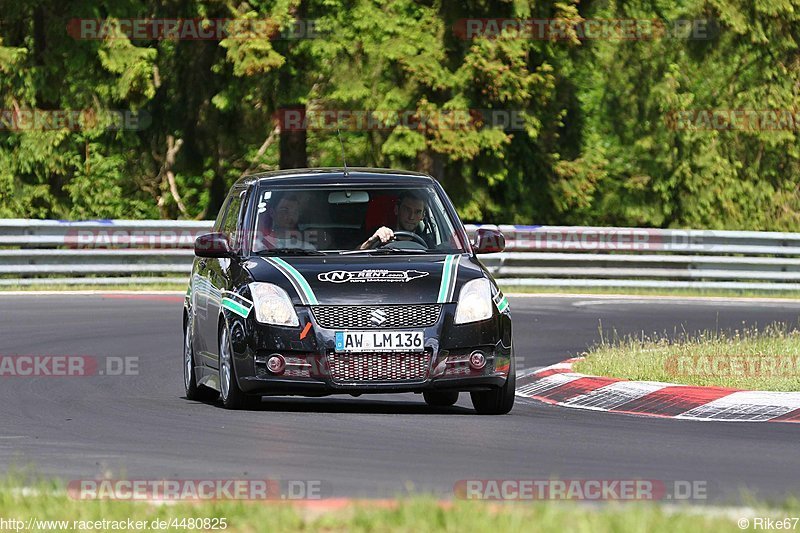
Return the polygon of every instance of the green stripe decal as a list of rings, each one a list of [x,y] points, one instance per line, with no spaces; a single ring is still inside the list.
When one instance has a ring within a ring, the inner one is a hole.
[[[507,300],[505,296],[497,303],[498,311],[502,313],[503,312],[507,309],[509,305]]]
[[[223,290],[222,292],[223,296],[246,308],[252,308],[253,302],[237,293],[231,291]]]
[[[451,268],[455,255],[448,255],[445,259],[441,278],[439,294],[438,293],[437,303],[445,303],[447,299],[447,295],[451,277]]]
[[[505,312],[509,307],[509,303],[502,291],[498,291],[493,297],[493,300],[499,312]]]
[[[226,308],[232,312],[245,318],[249,315],[251,308],[245,307],[236,302],[229,298],[226,297],[221,300],[222,307]]]
[[[303,291],[307,305],[318,305],[318,301],[313,291],[305,278],[291,265],[282,259],[277,257],[272,258],[272,260],[284,268],[295,280]]]

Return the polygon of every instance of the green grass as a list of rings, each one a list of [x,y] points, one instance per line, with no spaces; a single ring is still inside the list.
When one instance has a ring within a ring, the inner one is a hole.
[[[728,298],[732,297],[753,298],[767,298],[800,299],[800,291],[764,291],[720,289],[678,289],[628,288],[596,287],[538,287],[503,285],[502,280],[498,280],[501,289],[508,294],[518,293],[523,294],[569,294],[643,296],[703,297],[715,297]]]
[[[27,285],[6,285],[0,286],[0,293],[12,291],[117,291],[121,290],[130,291],[175,291],[186,292],[188,281],[184,284],[166,283],[159,283],[143,284],[139,283],[121,284],[109,284],[105,285],[97,284],[49,284]]]
[[[323,510],[281,503],[226,501],[157,505],[145,502],[71,499],[56,482],[39,482],[34,491],[20,491],[19,485],[7,481],[0,488],[0,518],[26,521],[30,518],[41,520],[95,521],[104,520],[124,521],[129,518],[150,523],[154,520],[225,518],[229,532],[352,532],[479,532],[518,531],[535,532],[568,531],[591,533],[659,532],[676,533],[701,531],[730,532],[739,531],[736,513],[703,512],[689,507],[664,508],[652,503],[612,503],[596,506],[581,505],[573,502],[492,503],[459,500],[442,503],[431,497],[417,496],[395,500],[390,506],[364,501],[339,509]],[[781,510],[756,511],[757,516],[800,516],[800,504],[792,500]],[[173,531],[188,531],[180,528],[169,528]]]
[[[575,372],[634,380],[645,380],[705,386],[718,386],[749,390],[780,391],[800,391],[800,331],[781,324],[773,324],[762,330],[747,328],[729,333],[705,331],[695,335],[680,334],[669,340],[666,336],[604,339],[586,353],[586,359],[576,363]]]

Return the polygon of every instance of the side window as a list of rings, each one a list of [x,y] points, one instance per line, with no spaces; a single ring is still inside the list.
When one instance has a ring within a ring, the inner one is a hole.
[[[224,201],[220,209],[212,230],[214,232],[218,232],[222,231],[222,226],[225,214],[231,202],[232,196],[228,195]]]
[[[244,196],[247,192],[242,190],[236,190],[232,194],[223,219],[220,231],[226,235],[233,248],[237,247],[239,236],[238,232],[240,215]]]

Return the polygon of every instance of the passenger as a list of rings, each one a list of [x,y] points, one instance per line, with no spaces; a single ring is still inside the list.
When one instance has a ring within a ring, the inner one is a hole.
[[[272,217],[267,216],[263,213],[259,215],[259,240],[262,244],[260,249],[291,248],[300,248],[306,250],[315,250],[316,246],[304,238],[304,232],[300,230],[299,222],[301,215],[301,201],[297,194],[289,193],[280,197],[272,213]]]

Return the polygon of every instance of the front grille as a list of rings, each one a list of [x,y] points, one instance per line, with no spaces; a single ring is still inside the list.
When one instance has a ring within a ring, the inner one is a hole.
[[[420,327],[430,327],[438,321],[442,306],[437,304],[421,304],[419,305],[363,306],[312,306],[312,312],[317,322],[321,327],[329,329],[384,329]]]
[[[331,373],[331,377],[334,382],[385,382],[408,381],[423,381],[427,377],[431,359],[431,353],[428,351],[415,353],[396,353],[392,354],[362,353],[352,354],[328,353],[328,360]]]

